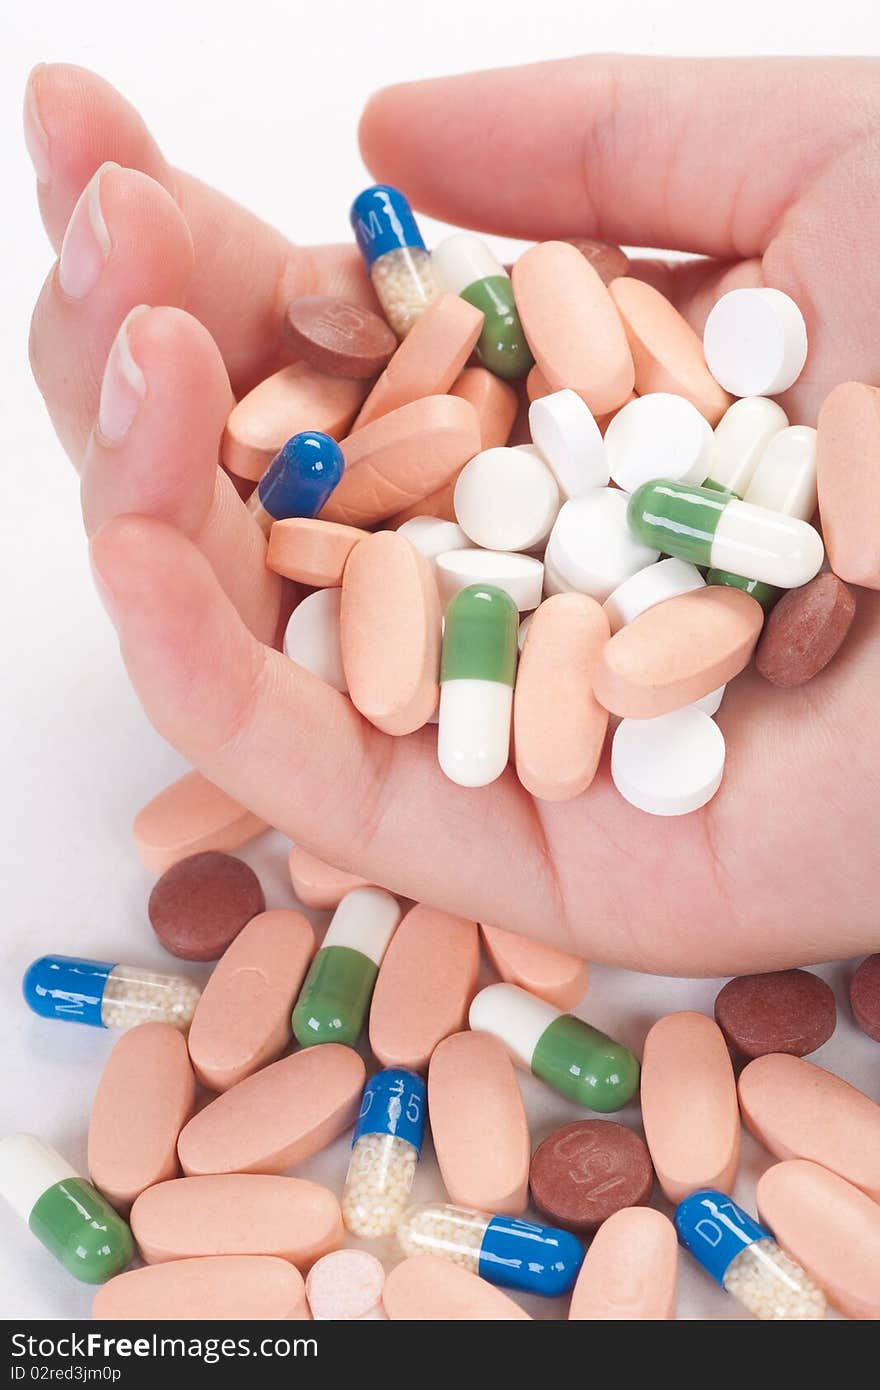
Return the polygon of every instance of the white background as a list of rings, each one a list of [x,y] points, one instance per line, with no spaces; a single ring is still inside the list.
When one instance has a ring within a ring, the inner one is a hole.
[[[0,1131],[22,1128],[40,1132],[82,1165],[91,1098],[113,1035],[34,1019],[19,1000],[19,977],[31,957],[53,950],[158,966],[164,961],[145,918],[151,880],[133,851],[128,828],[137,808],[181,770],[180,761],[148,727],[126,683],[113,636],[91,589],[73,474],[55,440],[26,365],[29,308],[52,261],[34,202],[32,175],[20,137],[20,100],[27,72],[39,60],[67,60],[95,68],[137,103],[171,159],[215,183],[300,241],[345,239],[349,201],[365,180],[355,141],[356,119],[370,91],[391,81],[597,50],[699,54],[877,53],[880,41],[875,4],[841,0],[832,6],[745,0],[729,6],[625,0],[597,6],[575,0],[369,0],[194,2],[160,0],[137,7],[104,0],[42,0],[5,8],[0,27],[0,337],[5,479],[2,531],[2,820],[3,880]],[[0,1316],[87,1317],[91,1292],[70,1280],[4,1207],[0,1212]],[[684,1006],[711,1011],[717,983],[657,980],[597,969],[585,1013],[637,1049],[656,1016]],[[852,1026],[846,1003],[847,966],[823,971],[835,986],[841,1013],[837,1034],[815,1059],[880,1098],[879,1050]],[[737,1306],[682,1259],[680,1318],[737,1318]],[[261,874],[270,906],[292,905],[284,843],[272,836],[244,854]],[[522,1078],[536,1141],[576,1112],[530,1077]],[[342,1141],[302,1172],[341,1184],[347,1156]],[[767,1158],[747,1139],[738,1196],[746,1202]],[[439,1195],[430,1160],[419,1173],[420,1195]],[[560,1316],[562,1309],[531,1301],[537,1316]]]

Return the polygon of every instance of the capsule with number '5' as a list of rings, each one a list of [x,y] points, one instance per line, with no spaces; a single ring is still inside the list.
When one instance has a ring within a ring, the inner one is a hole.
[[[348,893],[335,912],[321,946],[313,960],[292,1014],[292,1028],[297,1041],[304,1047],[333,1042],[353,1046],[361,1033],[382,959],[400,919],[401,911],[396,899],[380,888],[364,887]]]
[[[473,787],[488,785],[502,774],[508,763],[513,696],[517,662],[518,609],[508,593],[496,586],[475,584],[462,589],[451,599],[447,608],[441,663],[438,751],[439,763],[446,776],[459,785]]]
[[[434,1255],[463,1267],[493,1284],[549,1297],[565,1294],[572,1288],[584,1259],[584,1251],[576,1237],[567,1231],[506,1216],[499,1216],[441,1203],[412,1206],[397,1229],[398,1240],[406,1256]]]
[[[355,1126],[353,1146],[342,1201],[343,1218],[349,1231],[365,1240],[392,1234],[396,1230],[410,1197],[423,1139],[427,1095],[425,1083],[418,1074],[402,1068],[389,1068],[376,1073],[365,1085],[359,1116]]]

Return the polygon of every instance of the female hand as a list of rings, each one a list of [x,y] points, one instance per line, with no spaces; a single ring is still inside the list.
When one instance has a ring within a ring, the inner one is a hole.
[[[340,696],[270,648],[285,610],[284,586],[264,568],[262,538],[215,460],[230,401],[280,364],[283,308],[296,293],[333,292],[371,302],[368,284],[351,248],[300,250],[225,198],[168,166],[137,115],[108,84],[80,69],[38,68],[28,87],[26,124],[46,230],[62,254],[39,298],[32,331],[33,369],[59,434],[83,476],[83,508],[99,587],[117,627],[127,668],[151,722],[204,774],[316,855],[409,897],[567,946],[590,958],[666,973],[722,975],[844,957],[878,947],[874,829],[878,811],[878,595],[861,590],[856,625],[834,665],[801,690],[779,691],[749,672],[732,684],[718,718],[729,746],[726,778],[717,797],[699,813],[673,821],[647,817],[618,798],[604,766],[592,788],[574,802],[550,805],[529,798],[511,770],[488,789],[463,791],[439,773],[433,727],[398,741],[378,733]],[[794,420],[812,424],[821,399],[838,380],[880,380],[876,330],[880,105],[877,63],[849,61],[677,61],[603,56],[389,88],[371,100],[360,127],[364,156],[377,178],[404,186],[416,207],[462,225],[522,237],[584,236],[701,253],[710,258],[671,269],[636,262],[699,328],[710,304],[728,287],[766,282],[789,292],[805,311],[812,345],[806,374],[784,402]]]

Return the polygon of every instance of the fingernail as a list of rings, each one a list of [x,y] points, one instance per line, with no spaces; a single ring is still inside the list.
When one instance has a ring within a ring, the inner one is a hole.
[[[48,138],[40,116],[35,80],[38,74],[46,65],[42,63],[35,66],[29,76],[25,91],[23,114],[24,140],[37,178],[41,184],[48,185],[51,180],[51,168]]]
[[[120,166],[106,162],[94,174],[77,201],[66,230],[62,244],[58,270],[58,278],[62,292],[70,298],[77,300],[84,298],[96,285],[111,249],[110,239],[100,202],[100,187],[103,174],[109,169]]]
[[[131,310],[121,325],[111,349],[105,369],[101,390],[98,415],[98,431],[104,443],[117,446],[125,439],[146,394],[145,378],[132,353],[129,337],[130,326],[137,317],[148,311],[149,306],[140,305]]]

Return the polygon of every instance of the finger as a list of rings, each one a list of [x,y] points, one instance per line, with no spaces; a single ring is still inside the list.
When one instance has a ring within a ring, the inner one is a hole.
[[[89,536],[111,518],[133,512],[163,520],[189,537],[210,563],[219,584],[247,627],[261,641],[272,644],[278,628],[283,587],[281,579],[265,566],[266,544],[262,533],[240,499],[230,479],[217,465],[220,439],[232,399],[228,379],[217,347],[201,323],[179,309],[138,307],[122,323],[106,364],[97,419],[85,452],[82,480],[83,515]]]
[[[143,303],[181,304],[192,271],[193,255],[189,230],[175,203],[162,187],[144,174],[105,164],[93,177],[76,204],[58,261],[48,276],[37,303],[31,324],[30,349],[32,369],[59,437],[77,467],[95,417],[105,362],[120,322],[134,306]]]
[[[222,352],[236,394],[241,394],[291,356],[283,346],[282,329],[287,302],[296,296],[321,292],[351,298],[374,307],[375,300],[360,258],[353,245],[297,249],[277,231],[228,198],[168,164],[139,114],[112,86],[85,69],[63,64],[39,66],[30,76],[25,98],[25,132],[38,177],[38,193],[43,219],[53,245],[58,248],[74,204],[95,170],[108,159],[148,174],[174,195],[190,229],[195,247],[195,271],[185,306],[207,326]]]
[[[601,55],[394,86],[374,95],[363,114],[359,135],[364,158],[376,177],[403,186],[418,208],[450,222],[520,238],[590,236],[631,245],[686,250],[726,259],[761,255],[785,211],[810,177],[865,128],[865,112],[876,107],[876,64],[863,60],[689,60]]]

